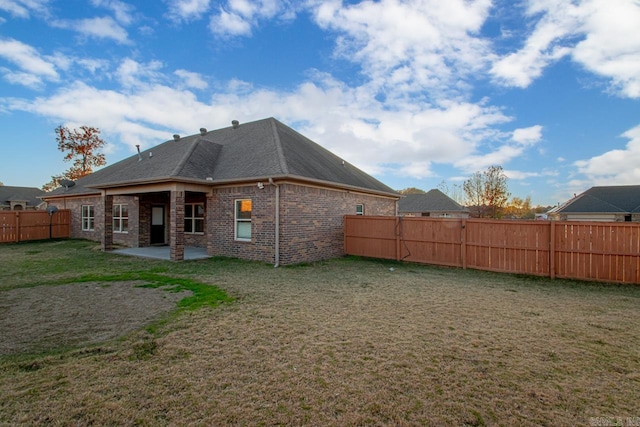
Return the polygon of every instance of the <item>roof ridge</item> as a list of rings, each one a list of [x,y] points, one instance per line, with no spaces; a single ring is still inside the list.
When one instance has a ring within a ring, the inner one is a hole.
[[[197,138],[189,148],[181,160],[177,163],[175,167],[170,174],[170,176],[178,176],[184,167],[199,144],[202,140],[201,138]],[[179,143],[179,141],[175,141],[175,143]]]
[[[619,206],[613,204],[599,197],[589,194],[588,195],[588,196],[593,198],[614,208],[617,209],[622,212],[627,212]]]
[[[271,123],[275,141],[277,155],[280,165],[283,174],[288,175],[289,172],[285,156],[283,151],[281,142],[276,124],[277,120],[272,117],[271,119]]]

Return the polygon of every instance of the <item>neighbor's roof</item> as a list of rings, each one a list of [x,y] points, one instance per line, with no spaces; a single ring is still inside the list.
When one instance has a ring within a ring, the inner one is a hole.
[[[32,187],[2,186],[0,186],[0,205],[10,205],[11,202],[26,202],[28,206],[37,206],[43,203],[43,200],[38,197],[45,195],[45,192],[38,188]]]
[[[430,212],[468,212],[468,209],[462,206],[449,197],[438,189],[433,189],[424,194],[409,194],[400,198],[398,202],[398,212],[403,213]]]
[[[626,186],[605,186],[593,187],[569,201],[556,212],[561,213],[640,213],[640,185],[630,185]]]
[[[93,173],[79,180],[76,186],[66,189],[57,189],[48,196],[96,193],[90,189],[116,187],[125,185],[171,181],[198,182],[210,184],[277,178],[293,178],[310,180],[345,187],[352,187],[378,193],[397,195],[394,190],[275,119],[269,118],[208,132],[170,140],[142,152],[140,158],[137,154]]]

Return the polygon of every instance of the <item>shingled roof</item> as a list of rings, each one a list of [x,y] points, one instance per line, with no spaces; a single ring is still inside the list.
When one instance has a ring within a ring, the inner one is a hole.
[[[568,202],[557,211],[559,213],[622,213],[628,214],[635,213],[640,213],[640,185],[628,185],[626,186],[601,186],[593,187],[581,194],[574,199]]]
[[[260,120],[207,132],[170,140],[100,170],[79,180],[76,186],[66,189],[58,189],[48,195],[53,196],[92,193],[98,189],[145,183],[174,181],[212,184],[238,181],[265,180],[269,178],[289,178],[307,180],[340,187],[361,189],[370,192],[396,195],[395,191],[274,118]]]
[[[439,212],[468,212],[468,209],[462,206],[449,197],[438,189],[433,189],[424,194],[409,194],[402,197],[398,202],[398,212],[403,213]]]
[[[10,206],[12,202],[26,202],[26,206],[37,207],[44,202],[39,197],[45,194],[41,189],[33,187],[28,187],[6,186],[0,185],[0,206]]]

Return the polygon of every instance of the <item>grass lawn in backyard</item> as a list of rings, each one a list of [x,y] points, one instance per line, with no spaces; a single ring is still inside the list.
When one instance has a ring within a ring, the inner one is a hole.
[[[270,265],[226,259],[214,259],[174,263],[102,253],[93,242],[72,240],[0,245],[0,377],[0,424],[119,425],[544,425],[640,425],[640,287],[555,280],[353,258],[275,269]],[[20,327],[20,334],[7,332]]]

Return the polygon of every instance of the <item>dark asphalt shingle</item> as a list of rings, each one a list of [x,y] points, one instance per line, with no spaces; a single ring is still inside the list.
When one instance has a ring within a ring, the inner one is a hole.
[[[95,188],[106,188],[119,185],[171,180],[201,180],[206,183],[225,182],[236,180],[263,179],[270,177],[286,177],[308,179],[384,193],[396,194],[394,190],[335,155],[272,117],[243,124],[236,128],[229,127],[180,138],[177,142],[172,139],[142,152],[140,161],[137,154],[93,173],[79,180],[77,185],[67,190],[57,188],[51,195],[96,193]]]

